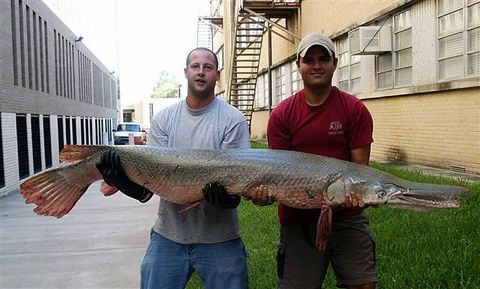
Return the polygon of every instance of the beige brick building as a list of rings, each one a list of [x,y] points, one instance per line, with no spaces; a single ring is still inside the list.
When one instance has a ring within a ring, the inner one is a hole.
[[[459,0],[385,1],[363,0],[358,1],[284,0],[212,0],[211,5],[211,15],[200,20],[210,23],[213,28],[212,46],[221,62],[221,80],[216,89],[217,94],[242,110],[250,123],[252,138],[258,140],[266,140],[266,130],[270,110],[283,100],[302,88],[301,79],[296,69],[295,59],[296,47],[303,36],[312,32],[321,32],[330,36],[334,41],[339,62],[334,78],[334,85],[357,96],[367,105],[374,119],[374,143],[372,147],[372,159],[381,161],[394,160],[460,170],[480,174],[480,0]]]

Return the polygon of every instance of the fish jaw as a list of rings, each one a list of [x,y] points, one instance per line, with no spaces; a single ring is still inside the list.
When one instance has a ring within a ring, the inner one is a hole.
[[[426,184],[416,183],[415,187],[393,194],[385,204],[406,206],[409,205],[413,207],[438,208],[459,208],[460,204],[457,198],[464,197],[468,194],[468,190],[466,188],[455,186]]]
[[[378,183],[371,185],[364,199],[365,203],[370,204],[384,204],[396,207],[418,211],[428,211],[433,209],[448,208],[459,208],[460,204],[458,198],[466,196],[468,192],[467,188],[456,186],[429,184],[401,181],[403,182],[395,184],[391,183]]]

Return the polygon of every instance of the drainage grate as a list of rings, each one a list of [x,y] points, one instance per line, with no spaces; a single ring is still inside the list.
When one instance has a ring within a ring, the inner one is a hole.
[[[461,166],[456,165],[452,165],[451,164],[450,169],[453,171],[457,172],[466,173],[466,168]]]

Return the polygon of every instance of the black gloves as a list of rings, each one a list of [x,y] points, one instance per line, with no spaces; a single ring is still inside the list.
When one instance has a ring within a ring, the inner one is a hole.
[[[144,187],[133,182],[126,176],[125,172],[122,168],[121,164],[120,157],[116,152],[110,149],[103,153],[101,157],[100,162],[96,164],[97,168],[102,175],[106,183],[111,186],[115,187],[119,190],[126,195],[139,201],[143,203],[147,202],[153,195],[153,193]]]
[[[220,184],[216,183],[208,183],[203,189],[203,194],[206,201],[212,205],[218,208],[223,209],[232,209],[237,207],[241,201],[241,197],[236,195],[232,195],[228,194],[224,186]]]

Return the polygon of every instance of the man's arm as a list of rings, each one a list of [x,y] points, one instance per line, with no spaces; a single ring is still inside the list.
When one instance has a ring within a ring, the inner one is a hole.
[[[358,163],[356,164],[368,165],[369,163],[370,154],[371,146],[369,143],[368,145],[364,146],[363,147],[351,150],[351,162]]]
[[[281,149],[286,150],[290,149],[291,137],[289,133],[280,120],[274,110],[269,118],[267,130],[268,145],[270,149]]]
[[[242,120],[234,125],[230,128],[229,128],[224,137],[220,145],[220,149],[233,148],[251,148],[250,141],[250,135],[247,123],[242,114]]]

